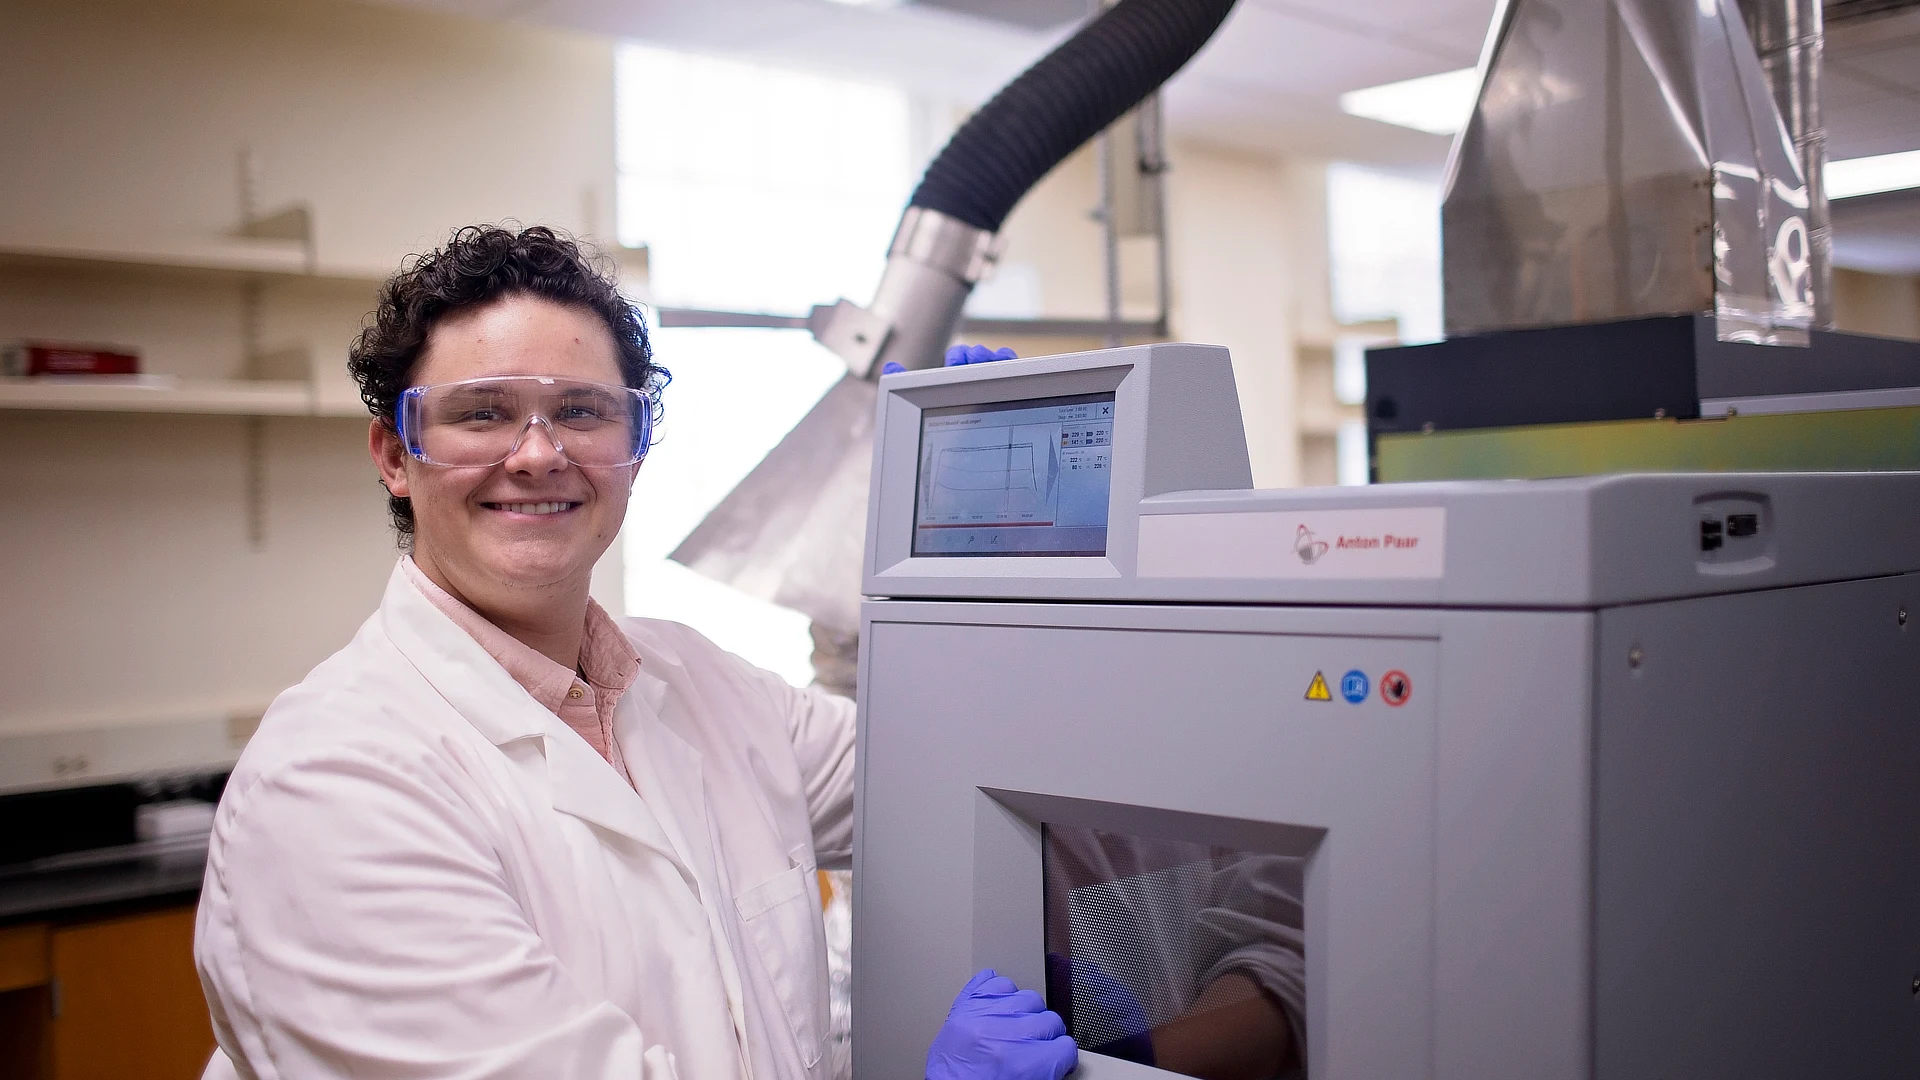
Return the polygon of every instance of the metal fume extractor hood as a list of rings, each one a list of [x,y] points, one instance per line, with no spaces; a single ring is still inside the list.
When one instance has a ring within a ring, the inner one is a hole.
[[[1813,196],[1741,15],[1730,0],[1509,0],[1498,13],[1486,47],[1478,101],[1450,156],[1442,215],[1446,329],[1449,335],[1711,311],[1722,340],[1804,345],[1813,322],[1826,256],[1809,223]]]
[[[924,174],[889,247],[886,269],[870,306],[844,301],[816,308],[808,323],[816,338],[847,361],[849,372],[670,555],[704,575],[809,616],[824,654],[815,660],[823,681],[851,690],[852,641],[859,620],[860,578],[878,372],[891,361],[910,369],[940,366],[974,284],[989,271],[997,255],[996,234],[1020,198],[1062,160],[1147,97],[1204,47],[1232,9],[1234,0],[1120,0],[1004,88],[961,127]]]
[[[1367,416],[1375,480],[1403,480],[1685,470],[1918,468],[1920,447],[1885,410],[1920,405],[1920,346],[1833,331],[1819,86],[1822,34],[1819,0],[1748,0],[1744,17],[1732,0],[1508,0],[1496,15],[1482,59],[1478,102],[1450,154],[1442,216],[1446,341],[1368,350]],[[1741,423],[1717,426],[1683,422],[1736,416]]]

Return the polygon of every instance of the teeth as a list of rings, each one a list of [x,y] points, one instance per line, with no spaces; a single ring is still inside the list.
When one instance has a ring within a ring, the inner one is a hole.
[[[563,502],[512,503],[500,503],[494,504],[497,508],[508,511],[532,515],[547,515],[561,512],[571,507],[573,503]]]

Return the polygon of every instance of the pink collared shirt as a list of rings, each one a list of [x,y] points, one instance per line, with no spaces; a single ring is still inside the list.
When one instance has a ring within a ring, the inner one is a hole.
[[[612,731],[612,716],[619,701],[637,677],[642,662],[625,635],[599,604],[589,598],[578,673],[567,669],[503,631],[429,579],[408,556],[401,561],[405,571],[419,591],[482,647],[525,691],[589,743],[631,786],[632,780]]]

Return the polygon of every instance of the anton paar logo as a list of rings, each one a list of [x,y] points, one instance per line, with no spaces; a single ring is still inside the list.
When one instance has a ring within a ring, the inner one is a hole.
[[[1329,543],[1316,539],[1314,534],[1305,524],[1298,526],[1296,533],[1295,550],[1304,565],[1314,565],[1329,549]]]

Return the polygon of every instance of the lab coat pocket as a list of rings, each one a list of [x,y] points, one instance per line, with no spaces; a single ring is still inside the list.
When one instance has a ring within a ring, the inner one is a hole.
[[[797,864],[735,897],[738,914],[780,998],[805,1065],[810,1069],[820,1060],[828,1020],[827,981],[822,913],[809,883],[815,870],[809,853]]]

